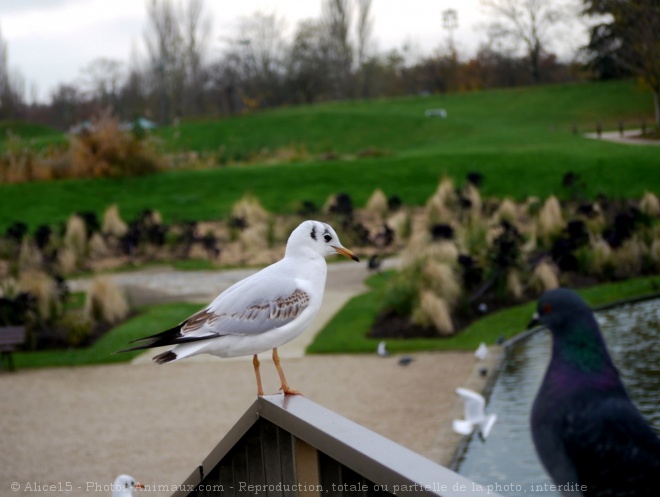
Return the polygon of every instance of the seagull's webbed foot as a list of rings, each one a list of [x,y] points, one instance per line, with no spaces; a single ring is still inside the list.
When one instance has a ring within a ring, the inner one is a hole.
[[[284,395],[303,395],[300,391],[290,388],[287,383],[282,369],[280,365],[280,359],[278,353],[277,348],[273,348],[273,361],[276,367],[279,376],[281,381],[281,386],[280,390],[283,391]]]

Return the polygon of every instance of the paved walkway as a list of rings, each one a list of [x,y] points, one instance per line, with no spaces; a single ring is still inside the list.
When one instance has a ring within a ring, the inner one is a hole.
[[[660,146],[660,140],[653,140],[637,138],[641,133],[641,129],[636,129],[634,130],[624,130],[623,137],[619,131],[614,131],[602,132],[599,137],[597,133],[585,133],[585,137],[598,140],[599,139],[625,144],[638,145],[643,145]]]

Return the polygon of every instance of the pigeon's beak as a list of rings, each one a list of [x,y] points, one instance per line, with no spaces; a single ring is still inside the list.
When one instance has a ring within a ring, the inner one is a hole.
[[[136,482],[135,489],[144,489],[145,487],[144,485],[139,482],[137,484]]]
[[[359,258],[352,252],[344,247],[332,246],[333,249],[338,253],[357,262],[359,262]]]
[[[532,319],[528,324],[526,329],[530,329],[541,325],[538,312],[536,312],[532,315]]]

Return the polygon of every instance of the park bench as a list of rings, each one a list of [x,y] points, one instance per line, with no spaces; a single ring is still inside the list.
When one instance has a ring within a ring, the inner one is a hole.
[[[25,342],[26,334],[26,330],[24,326],[10,326],[6,327],[0,327],[0,372],[6,359],[8,370],[12,371],[15,370],[12,355],[12,353],[16,350]]]

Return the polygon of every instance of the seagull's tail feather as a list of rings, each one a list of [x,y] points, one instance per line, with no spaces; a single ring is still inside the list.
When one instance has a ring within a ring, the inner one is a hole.
[[[132,347],[124,349],[118,351],[119,353],[171,345],[175,345],[204,340],[217,337],[218,335],[213,334],[201,336],[186,336],[181,334],[181,329],[185,322],[175,327],[156,334],[131,341],[130,343],[143,342],[142,344]]]
[[[177,354],[174,352],[170,350],[157,355],[153,357],[153,361],[159,364],[162,364],[173,361],[177,359]]]

